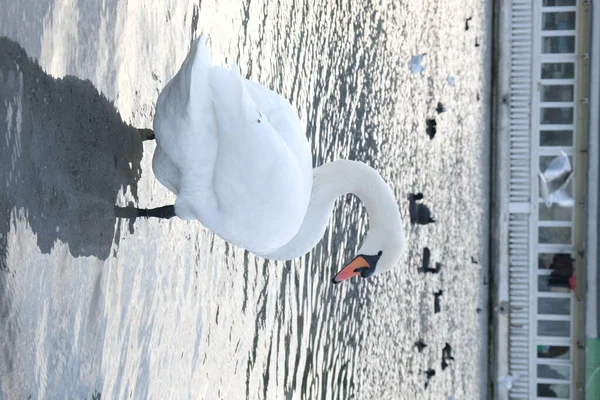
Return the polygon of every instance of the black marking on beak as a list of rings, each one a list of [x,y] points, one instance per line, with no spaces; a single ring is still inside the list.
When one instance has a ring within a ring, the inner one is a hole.
[[[362,255],[362,257],[366,260],[369,265],[369,267],[365,267],[359,268],[354,271],[359,272],[360,272],[362,278],[368,278],[372,276],[375,272],[377,264],[378,261],[382,254],[382,251],[379,251],[377,255]]]

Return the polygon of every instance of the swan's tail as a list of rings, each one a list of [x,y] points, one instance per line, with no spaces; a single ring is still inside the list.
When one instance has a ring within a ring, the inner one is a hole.
[[[209,67],[212,65],[212,61],[210,51],[208,44],[209,39],[207,34],[201,33],[197,39],[193,40],[190,52],[193,56],[193,63],[195,67],[198,63],[201,66]]]
[[[208,46],[209,36],[205,32],[201,32],[199,36],[195,39],[193,39],[192,43],[198,45],[200,45],[207,48]]]
[[[213,97],[212,99],[215,106],[215,112],[219,121],[222,126],[228,125],[228,123],[232,118],[247,117],[247,108],[256,108],[256,106],[252,107],[253,103],[249,95],[241,77],[235,70],[231,71],[221,67],[213,67],[210,71],[210,85]]]
[[[192,117],[197,117],[210,112],[208,99],[210,99],[209,72],[212,66],[212,60],[209,48],[207,44],[208,40],[208,35],[202,32],[199,37],[193,41],[188,57],[191,64],[189,68],[190,72],[189,83],[189,94],[188,111]]]

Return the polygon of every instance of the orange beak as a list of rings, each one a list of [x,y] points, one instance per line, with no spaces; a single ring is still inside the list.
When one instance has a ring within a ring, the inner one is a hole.
[[[363,256],[357,256],[353,261],[348,264],[341,270],[335,276],[332,281],[334,284],[338,284],[345,280],[355,276],[360,275],[361,271],[361,268],[370,268],[369,264]]]

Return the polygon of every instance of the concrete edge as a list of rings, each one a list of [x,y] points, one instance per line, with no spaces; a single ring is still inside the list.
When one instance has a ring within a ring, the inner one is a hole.
[[[511,54],[510,50],[511,4],[509,0],[493,0],[493,60],[492,83],[492,148],[491,189],[490,272],[492,277],[490,317],[490,364],[489,373],[491,398],[499,400],[508,399],[508,389],[503,385],[497,385],[498,377],[508,375],[509,325],[508,302],[509,298],[508,285],[508,221],[509,185],[510,107],[510,86]]]
[[[589,105],[589,121],[588,164],[587,213],[586,240],[586,286],[585,301],[586,305],[585,312],[586,337],[593,338],[598,338],[598,235],[598,226],[599,158],[600,110],[600,50],[593,51],[600,48],[600,4],[591,5],[591,42],[589,88],[590,86]]]

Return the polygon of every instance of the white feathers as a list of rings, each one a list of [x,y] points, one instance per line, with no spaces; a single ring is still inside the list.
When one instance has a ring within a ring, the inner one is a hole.
[[[220,237],[253,253],[273,259],[289,260],[306,254],[323,236],[336,198],[351,192],[359,195],[368,209],[370,230],[361,249],[372,255],[382,251],[375,273],[383,272],[397,266],[404,247],[404,236],[401,217],[392,190],[375,170],[363,163],[343,160],[328,163],[313,171],[311,149],[297,111],[284,97],[262,85],[243,78],[238,65],[232,63],[230,70],[214,65],[204,35],[193,42],[189,53],[178,72],[165,87],[158,98],[153,126],[157,144],[153,161],[153,169],[158,180],[176,195],[175,214],[182,219],[197,220]]]

